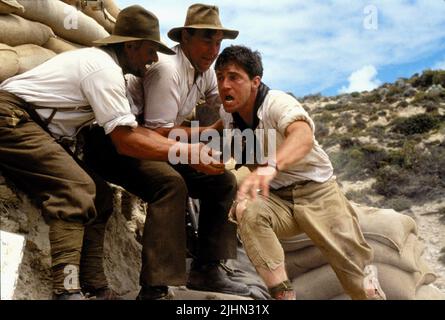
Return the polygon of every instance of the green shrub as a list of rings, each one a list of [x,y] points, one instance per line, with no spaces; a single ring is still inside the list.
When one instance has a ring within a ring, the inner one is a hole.
[[[336,111],[343,108],[344,106],[342,104],[338,103],[330,103],[332,104],[327,104],[323,107],[327,110],[332,111]]]
[[[434,70],[433,80],[433,84],[440,85],[445,88],[445,70],[436,70],[435,72]]]
[[[401,108],[405,108],[408,107],[409,104],[408,103],[406,100],[404,100],[400,101],[397,105],[397,107]]]
[[[356,98],[360,96],[360,93],[358,92],[352,92],[351,95],[353,98]]]
[[[369,103],[377,103],[381,102],[382,98],[378,92],[374,92],[367,95],[362,96],[362,102]]]
[[[389,198],[395,196],[399,196],[402,194],[401,189],[409,183],[410,179],[409,175],[399,167],[397,166],[387,166],[380,169],[376,174],[376,181],[372,186],[375,191],[379,194]]]
[[[434,116],[427,114],[419,114],[411,117],[405,118],[399,118],[394,120],[391,124],[393,126],[392,131],[406,135],[421,134],[437,128],[440,126],[441,121],[440,117]]]
[[[405,196],[399,196],[393,198],[385,199],[384,203],[383,204],[384,207],[391,208],[397,211],[402,211],[410,209],[413,204],[412,200],[408,198]]]
[[[423,71],[422,75],[415,75],[410,79],[411,84],[415,87],[420,87],[427,88],[434,84],[441,84],[444,88],[445,86],[445,70],[427,70]]]
[[[412,101],[414,103],[419,103],[425,101],[423,100],[427,100],[426,94],[423,92],[417,92],[414,97]]]
[[[363,118],[361,114],[359,114],[354,117],[355,122],[353,126],[353,128],[358,130],[362,130],[367,128],[367,124],[366,123],[363,119]]]
[[[357,203],[368,205],[372,205],[374,204],[368,195],[371,193],[371,189],[362,189],[360,190],[352,190],[348,191],[345,195],[347,199],[351,200]]]
[[[354,140],[353,139],[347,136],[344,136],[340,138],[339,141],[340,148],[344,150],[348,149],[354,146],[355,144]]]

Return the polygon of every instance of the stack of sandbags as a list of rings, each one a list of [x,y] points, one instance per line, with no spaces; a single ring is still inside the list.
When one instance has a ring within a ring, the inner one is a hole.
[[[93,41],[108,36],[108,32],[92,18],[77,10],[76,8],[58,0],[34,1],[36,0],[16,0],[25,8],[24,12],[17,12],[17,14],[29,20],[37,21],[48,25],[54,32],[58,36],[72,42],[87,46],[93,45]]]
[[[19,59],[17,53],[14,48],[4,44],[0,44],[0,82],[10,77],[14,76],[18,72],[19,68]]]
[[[374,251],[374,259],[372,263],[377,266],[381,285],[386,294],[388,299],[406,300],[423,299],[445,299],[445,295],[432,285],[436,277],[421,258],[423,246],[418,239],[416,225],[412,218],[398,213],[393,210],[372,208],[355,205],[359,220],[364,236]],[[320,251],[306,235],[302,234],[296,237],[281,240],[286,256],[286,267],[289,276],[297,293],[297,298],[302,300],[311,299],[348,299],[343,290],[334,272]]]
[[[0,14],[7,14],[12,13],[23,12],[24,10],[23,6],[16,2],[16,0],[1,0],[0,3]]]
[[[26,71],[44,62],[57,54],[67,51],[92,45],[94,40],[107,37],[114,26],[115,20],[120,10],[115,4],[113,0],[84,1],[76,0],[0,0],[0,82],[8,78]]]
[[[75,7],[98,22],[100,25],[104,27],[107,32],[111,33],[114,27],[117,16],[120,10],[114,2],[113,0],[109,0],[97,1],[97,7],[87,6],[85,1],[77,0],[61,0],[64,2]]]
[[[39,65],[48,60],[56,55],[56,53],[48,49],[32,44],[26,44],[18,46],[14,48],[17,53],[19,60],[19,67],[18,74],[23,73]]]

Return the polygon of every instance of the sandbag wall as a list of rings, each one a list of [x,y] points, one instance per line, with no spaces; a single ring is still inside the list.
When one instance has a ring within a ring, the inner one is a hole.
[[[62,52],[93,45],[93,41],[108,36],[114,26],[116,17],[120,10],[112,0],[98,0],[94,1],[72,0],[0,0],[0,82],[15,75],[29,70],[46,61],[56,55]]]
[[[355,205],[361,227],[367,241],[374,250],[374,258],[373,262],[378,268],[380,283],[388,298],[394,300],[445,300],[445,294],[431,284],[436,280],[436,276],[426,264],[422,258],[423,246],[417,236],[416,222],[408,216],[398,213],[393,210],[372,208]],[[286,268],[299,300],[320,299],[350,299],[345,294],[334,272],[320,251],[306,235],[302,234],[296,237],[281,240],[286,256]]]

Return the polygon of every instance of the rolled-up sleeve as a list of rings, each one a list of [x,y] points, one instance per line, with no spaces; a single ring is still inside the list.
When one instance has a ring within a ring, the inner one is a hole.
[[[106,134],[110,133],[118,126],[122,126],[137,127],[136,117],[132,114],[129,102],[126,96],[125,82],[120,69],[107,68],[95,72],[82,79],[81,84],[82,91],[89,102],[94,112],[97,123],[104,128]]]
[[[284,93],[276,95],[270,97],[271,101],[268,104],[268,114],[275,125],[274,126],[284,137],[287,127],[294,122],[299,120],[307,122],[310,126],[313,132],[315,131],[315,126],[313,121],[309,115],[306,111],[297,100],[290,96]]]

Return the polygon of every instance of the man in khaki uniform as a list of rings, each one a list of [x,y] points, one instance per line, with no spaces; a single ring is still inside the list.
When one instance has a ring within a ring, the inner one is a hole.
[[[159,20],[150,12],[139,6],[130,6],[120,12],[112,35],[96,42],[103,48],[86,48],[63,53],[27,72],[6,80],[0,84],[0,167],[5,174],[41,204],[42,213],[50,229],[49,234],[51,249],[54,293],[56,299],[82,299],[81,290],[102,299],[116,298],[108,284],[103,268],[103,242],[106,222],[112,211],[112,195],[109,186],[73,155],[65,142],[74,140],[81,128],[96,121],[110,137],[118,153],[141,159],[167,160],[169,149],[175,143],[148,129],[138,126],[127,99],[124,74],[131,73],[140,76],[144,74],[147,65],[158,60],[157,51],[169,54],[175,54],[160,41]],[[197,164],[198,168],[205,172],[209,166]],[[191,150],[189,145],[183,144],[184,150]]]
[[[330,160],[314,138],[314,123],[307,113],[293,97],[281,91],[269,89],[261,80],[263,69],[260,54],[242,46],[232,46],[225,49],[218,58],[215,66],[219,92],[224,108],[221,112],[225,129],[255,130],[257,144],[255,148],[265,149],[269,145],[270,139],[276,139],[276,154],[268,154],[269,159],[256,159],[258,165],[242,183],[238,191],[237,199],[232,207],[231,217],[238,222],[239,230],[246,252],[275,299],[295,299],[295,294],[285,271],[284,252],[278,238],[290,237],[305,232],[325,256],[337,275],[346,293],[354,299],[384,299],[385,297],[379,285],[375,267],[369,264],[372,258],[372,250],[365,240],[359,227],[356,214],[338,187]],[[276,134],[271,136],[269,130]]]

